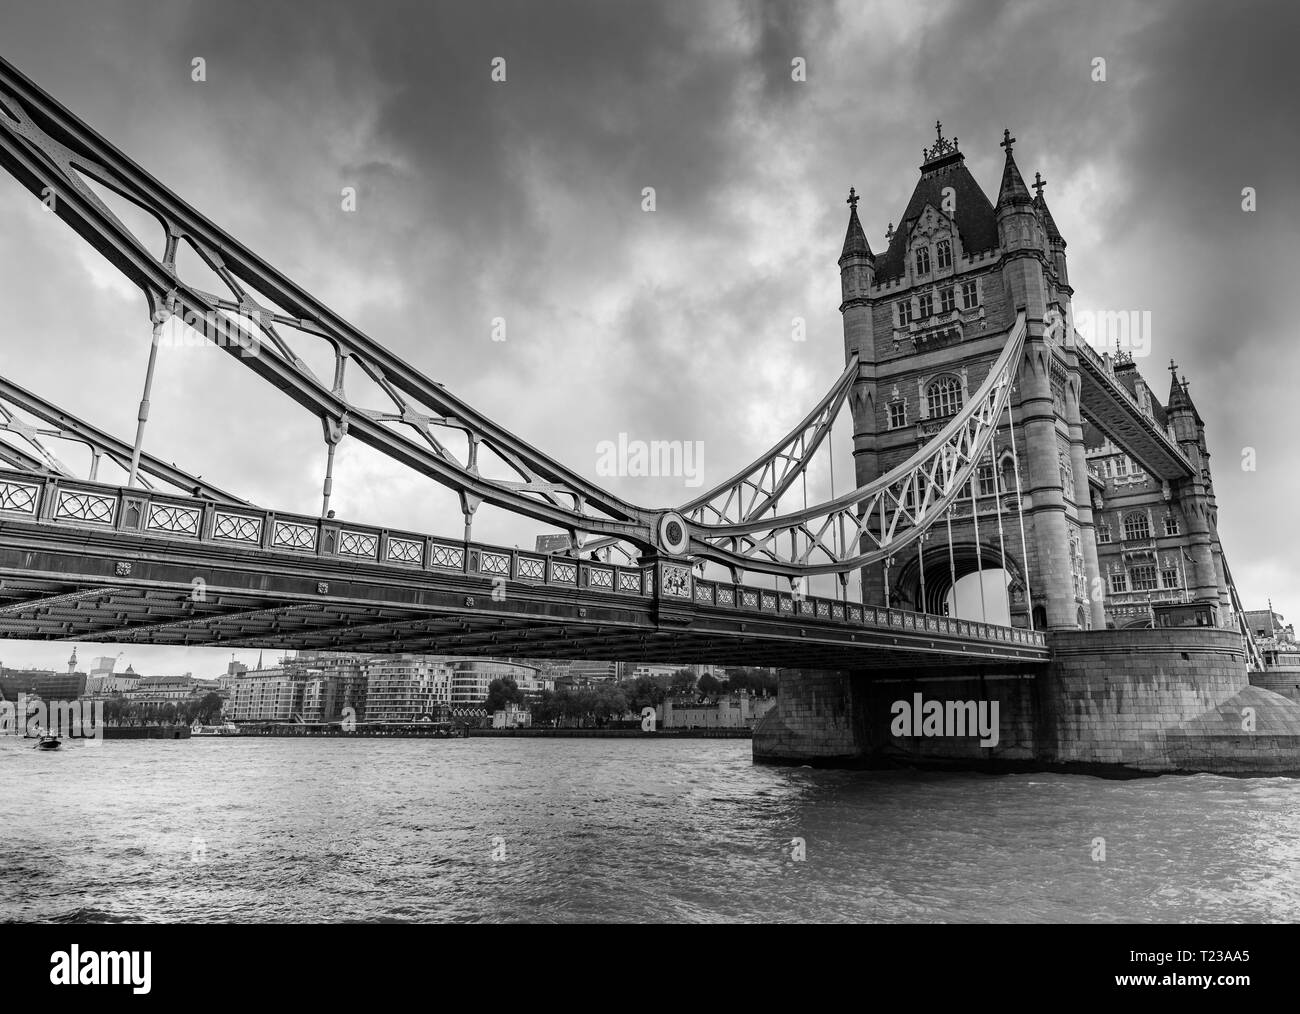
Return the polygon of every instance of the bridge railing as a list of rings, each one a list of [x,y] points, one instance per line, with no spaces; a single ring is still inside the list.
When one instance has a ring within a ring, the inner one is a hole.
[[[306,516],[63,477],[0,469],[0,518],[18,518],[61,527],[115,531],[135,535],[259,551],[284,552],[339,561],[447,573],[646,599],[653,597],[656,565],[627,566],[452,539],[328,518]],[[1044,648],[1042,632],[978,622],[697,578],[691,575],[686,593],[697,606],[810,620],[819,623],[863,626]]]
[[[856,626],[866,626],[1031,646],[1046,647],[1046,638],[1043,632],[879,606],[873,606],[827,598],[801,595],[722,582],[712,582],[696,578],[693,582],[693,597],[697,605],[806,618],[821,622],[840,622]]]

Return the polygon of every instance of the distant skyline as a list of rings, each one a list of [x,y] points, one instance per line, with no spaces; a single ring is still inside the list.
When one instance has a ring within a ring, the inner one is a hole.
[[[187,671],[200,678],[211,678],[225,674],[226,666],[233,658],[229,650],[207,649],[180,654],[178,667],[168,667],[167,655],[158,656],[165,660],[159,664],[151,660],[156,653],[170,652],[176,656],[176,650],[152,646],[114,645],[117,650],[109,651],[107,645],[94,642],[38,642],[13,640],[0,643],[0,668],[67,672],[68,661],[75,645],[78,657],[77,672],[89,673],[94,658],[122,656],[115,665],[114,672],[121,675],[129,666],[140,676],[167,675],[182,675]],[[266,654],[266,663],[277,662],[286,652],[277,650],[270,656],[271,649],[234,651],[233,660],[244,663],[251,669],[255,667],[259,654]],[[215,661],[210,657],[214,652],[225,656],[216,671],[199,670],[198,666],[210,666]],[[18,646],[23,647],[21,652],[10,650]]]
[[[1291,303],[1300,217],[1293,102],[1300,89],[1300,5],[1176,0],[1022,4],[984,0],[918,3],[445,3],[321,0],[310,9],[250,1],[51,0],[0,6],[0,53],[186,200],[400,356],[515,433],[614,493],[642,504],[682,503],[700,491],[678,478],[605,477],[598,472],[600,441],[632,438],[701,441],[706,488],[761,452],[806,412],[844,367],[838,266],[851,184],[870,244],[879,253],[918,177],[919,156],[941,120],[986,194],[996,197],[1004,126],[1014,133],[1020,169],[1046,177],[1046,196],[1066,243],[1076,311],[1149,310],[1154,334],[1140,368],[1163,402],[1174,358],[1207,425],[1225,552],[1247,608],[1273,606],[1292,623],[1300,614],[1300,549],[1288,537],[1300,494],[1300,457],[1291,423],[1300,358]],[[6,174],[0,174],[1,374],[128,440],[133,429],[150,334],[143,296]],[[145,448],[258,504],[312,515],[319,510],[324,454],[319,422],[213,347],[162,349]],[[348,519],[454,536],[462,526],[454,495],[347,440],[337,455],[334,508]],[[129,657],[139,672],[223,672],[230,650],[101,645],[78,650]],[[475,524],[475,540],[531,547],[543,527],[484,508]],[[68,656],[66,643],[0,643],[4,665]],[[840,485],[851,471],[851,439],[843,426],[832,437]],[[812,473],[809,497],[827,494],[827,475]],[[1241,210],[1245,186],[1257,191],[1258,211]],[[656,188],[656,211],[642,211],[643,188]],[[506,59],[507,81],[490,80],[495,58]],[[806,321],[806,341],[790,340],[794,317]],[[356,211],[341,208],[341,191],[355,188]],[[492,341],[494,319],[506,320],[507,340]],[[805,60],[806,81],[791,78],[794,59]],[[193,60],[203,59],[207,80],[192,80]]]

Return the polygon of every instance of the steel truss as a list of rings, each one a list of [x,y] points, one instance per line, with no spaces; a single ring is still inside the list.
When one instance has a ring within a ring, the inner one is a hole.
[[[693,523],[690,553],[742,571],[754,571],[786,575],[844,574],[886,560],[916,541],[953,506],[989,449],[1009,401],[1021,357],[1026,331],[1024,313],[1019,315],[1006,344],[980,388],[939,433],[910,458],[872,482],[821,505],[779,516],[718,525]]]
[[[146,294],[156,332],[176,315],[319,418],[332,463],[334,447],[346,434],[459,493],[468,536],[473,513],[484,502],[567,531],[576,547],[585,533],[596,536],[581,551],[607,546],[723,564],[733,570],[788,575],[845,574],[905,549],[945,514],[989,447],[1009,397],[1025,336],[1023,314],[980,390],[934,439],[885,476],[821,505],[776,517],[780,499],[802,475],[825,440],[858,374],[853,360],[820,403],[784,438],[739,474],[676,510],[638,507],[596,486],[495,423],[359,331],[170,191],[0,57],[0,163]],[[166,234],[162,255],[154,255],[86,182],[93,181],[152,217]],[[333,376],[326,381],[315,375],[285,337],[323,340],[333,352]],[[208,293],[178,273],[177,254],[187,245],[228,291]],[[348,395],[349,366],[388,400],[378,409],[355,403]],[[481,466],[492,460],[512,478],[488,477]]]
[[[0,457],[16,467],[31,471],[52,472],[72,477],[73,473],[46,444],[41,437],[62,439],[81,443],[89,449],[91,458],[89,479],[96,480],[99,462],[105,457],[129,471],[132,446],[0,376],[0,430],[14,434],[34,450],[34,454],[0,441]],[[229,504],[243,504],[247,502],[202,479],[146,453],[141,453],[139,470],[185,493]],[[17,410],[50,424],[46,427],[32,425],[17,415]],[[153,489],[152,483],[142,476],[141,483],[146,489]]]

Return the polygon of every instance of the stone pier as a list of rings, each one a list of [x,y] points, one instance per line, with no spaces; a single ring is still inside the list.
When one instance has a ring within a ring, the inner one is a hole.
[[[754,761],[840,767],[927,767],[990,770],[1060,770],[1119,776],[1183,772],[1207,772],[1238,775],[1300,774],[1300,702],[1251,683],[1237,632],[1190,627],[1129,630],[1063,631],[1050,635],[1051,663],[1025,670],[936,670],[920,673],[866,671],[780,670],[778,703],[754,731]],[[981,746],[977,736],[898,736],[892,728],[895,701],[914,702],[918,693],[922,701],[996,703],[998,715],[997,745]]]

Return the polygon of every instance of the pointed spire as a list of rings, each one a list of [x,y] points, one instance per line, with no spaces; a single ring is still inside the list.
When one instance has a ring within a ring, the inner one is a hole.
[[[1016,140],[1010,133],[1009,129],[1004,129],[1004,139],[1000,144],[1006,151],[1006,159],[996,207],[1000,211],[1004,206],[1017,205],[1032,205],[1032,199],[1015,162],[1012,152],[1012,147]]]
[[[859,198],[856,194],[855,188],[851,187],[849,197],[846,202],[851,206],[850,217],[843,248],[840,258],[840,263],[852,256],[863,256],[870,260],[874,260],[874,256],[867,241],[856,210]]]
[[[1166,408],[1170,411],[1185,410],[1191,410],[1192,406],[1184,384],[1180,384],[1178,376],[1176,363],[1171,358],[1169,368],[1171,375],[1171,386]]]
[[[1041,177],[1041,173],[1035,172],[1035,182],[1032,186],[1036,193],[1034,200],[1034,205],[1039,212],[1049,239],[1052,243],[1065,247],[1065,242],[1053,218],[1042,193],[1047,181]]]
[[[1187,405],[1193,413],[1196,422],[1198,426],[1203,426],[1204,423],[1190,396],[1188,389],[1189,385],[1185,374],[1181,379],[1181,383],[1182,395]]]

